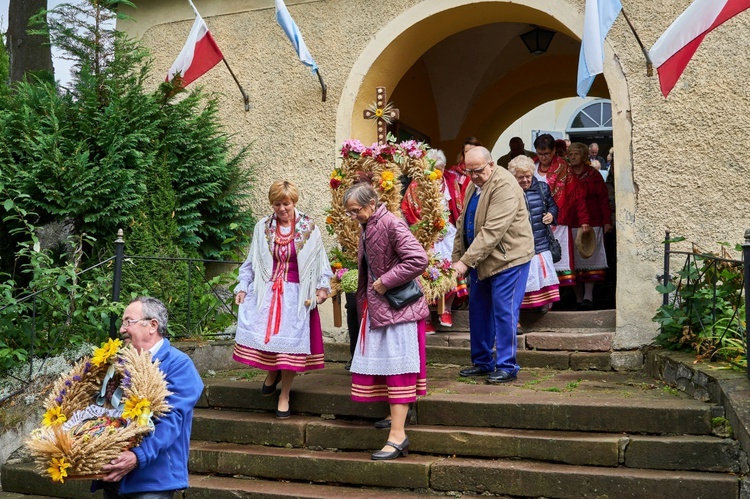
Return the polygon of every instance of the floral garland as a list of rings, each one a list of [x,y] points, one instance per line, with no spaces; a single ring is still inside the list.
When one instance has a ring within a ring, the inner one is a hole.
[[[436,301],[457,286],[456,275],[451,266],[451,261],[447,259],[442,259],[437,256],[430,250],[428,253],[428,266],[420,277],[425,298],[430,303]]]
[[[348,140],[343,143],[341,151],[343,162],[331,172],[330,183],[332,204],[327,213],[326,224],[328,233],[336,236],[344,254],[356,263],[359,233],[359,223],[347,216],[343,204],[343,196],[347,189],[357,182],[363,174],[372,176],[373,186],[378,193],[380,202],[385,203],[389,211],[400,216],[401,191],[399,187],[399,177],[403,174],[416,182],[418,194],[422,203],[422,221],[411,228],[415,236],[425,249],[431,248],[445,226],[441,204],[441,173],[424,157],[429,148],[426,144],[411,140],[396,144],[393,136],[389,134],[387,143],[382,145],[376,143],[367,148],[357,140]]]
[[[92,357],[86,357],[76,363],[70,372],[57,380],[45,405],[46,412],[40,428],[35,429],[26,443],[40,472],[46,472],[54,482],[64,483],[65,479],[90,479],[103,476],[102,467],[118,456],[123,450],[137,446],[145,435],[154,430],[153,418],[159,418],[171,410],[166,400],[170,393],[158,361],[152,363],[150,352],[139,353],[131,346],[124,347],[121,340],[110,339],[99,348],[95,348]]]

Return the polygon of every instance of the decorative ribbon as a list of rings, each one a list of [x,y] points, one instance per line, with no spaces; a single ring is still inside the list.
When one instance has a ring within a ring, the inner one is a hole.
[[[365,299],[363,307],[363,318],[361,322],[360,333],[361,355],[362,353],[364,356],[365,350],[366,325],[366,321],[368,320],[368,303],[366,299]]]
[[[282,275],[279,274],[274,281],[272,288],[271,304],[265,338],[265,344],[269,343],[271,336],[278,334],[280,326],[282,306],[282,297],[284,290],[284,283]]]
[[[102,387],[99,394],[96,399],[96,405],[103,406],[106,401],[106,393],[108,384],[115,374],[115,368],[114,364],[110,364],[102,384]],[[121,412],[124,408],[124,402],[122,402],[123,389],[119,386],[113,393],[110,400],[111,406]]]
[[[547,277],[547,271],[544,259],[543,258],[541,253],[539,253],[538,256],[540,262],[543,275],[543,279]]]

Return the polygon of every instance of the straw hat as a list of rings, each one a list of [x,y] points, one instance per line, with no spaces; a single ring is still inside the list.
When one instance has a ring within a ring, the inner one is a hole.
[[[586,232],[579,228],[575,241],[576,249],[583,258],[588,258],[592,256],[596,249],[596,237],[595,232],[593,229]]]

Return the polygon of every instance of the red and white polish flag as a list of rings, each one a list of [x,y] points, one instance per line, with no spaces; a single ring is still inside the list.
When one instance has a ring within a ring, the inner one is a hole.
[[[648,53],[653,63],[657,68],[662,93],[666,97],[675,85],[690,60],[707,34],[720,25],[746,9],[750,8],[750,0],[695,0],[670,26],[657,41]]]
[[[196,18],[185,45],[167,74],[166,81],[171,81],[177,74],[181,76],[180,86],[184,87],[211,69],[223,59],[223,55],[202,17],[196,13]]]

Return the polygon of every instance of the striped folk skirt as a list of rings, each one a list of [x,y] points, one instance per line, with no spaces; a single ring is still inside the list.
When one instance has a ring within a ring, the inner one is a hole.
[[[425,321],[392,325],[369,330],[369,315],[363,321],[351,368],[352,378],[351,399],[358,402],[386,402],[390,404],[408,404],[416,401],[416,397],[426,395],[426,370]]]
[[[301,372],[324,368],[324,352],[322,331],[319,313],[317,307],[310,312],[310,354],[272,352],[260,350],[252,347],[246,346],[236,342],[234,348],[233,359],[249,366],[269,371],[286,370]]]
[[[526,284],[525,292],[521,308],[537,308],[560,300],[559,285],[559,281],[554,266],[551,253],[547,250],[534,256],[530,262],[529,273]]]

